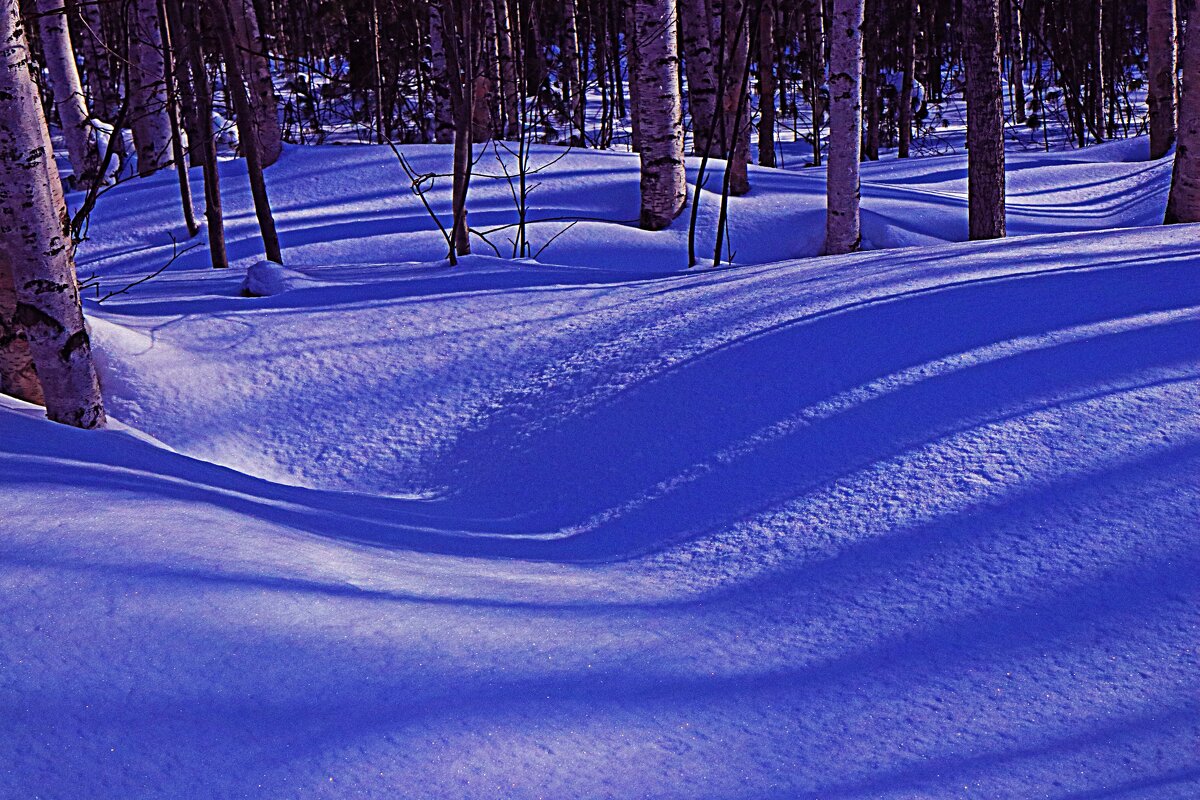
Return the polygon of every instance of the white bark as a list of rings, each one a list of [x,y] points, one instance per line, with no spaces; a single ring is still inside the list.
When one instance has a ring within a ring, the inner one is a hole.
[[[829,140],[827,171],[827,217],[825,252],[832,255],[852,252],[858,248],[861,240],[860,190],[860,163],[862,140],[862,81],[864,0],[834,0],[830,27]]]
[[[683,208],[686,197],[686,182],[681,98],[679,91],[679,60],[677,51],[676,18],[673,0],[635,0],[633,7],[634,35],[638,44],[634,78],[637,89],[632,93],[637,106],[641,167],[641,224],[644,229],[657,230],[667,227]]]
[[[33,62],[15,0],[2,0],[0,8],[0,112],[0,220],[0,247],[9,268],[0,272],[11,277],[15,301],[11,317],[0,323],[0,328],[10,330],[14,325],[25,334],[42,389],[49,418],[86,429],[104,425],[105,417],[78,294],[67,213],[49,141],[49,136],[30,68]]]
[[[100,160],[95,129],[89,123],[89,115],[69,30],[64,0],[37,0],[35,6],[38,16],[43,51],[53,90],[55,108],[62,126],[63,134],[76,183],[81,188],[88,188],[96,178]]]
[[[158,0],[132,0],[129,9],[129,52],[130,118],[138,160],[138,173],[144,177],[171,163],[171,130],[167,107],[164,78],[164,65],[158,15]]]
[[[114,122],[120,109],[120,95],[116,87],[117,82],[111,56],[113,50],[121,50],[106,38],[99,3],[103,0],[82,0],[75,5],[80,23],[79,38],[79,49],[87,76],[88,87],[91,95],[91,110],[94,116],[108,122]]]
[[[1149,0],[1147,26],[1148,48],[1148,95],[1150,146],[1150,159],[1158,159],[1165,156],[1174,142],[1176,134],[1177,70],[1177,15],[1176,0]]]
[[[273,165],[278,159],[282,150],[282,133],[278,113],[278,104],[271,76],[266,43],[262,38],[256,12],[252,0],[228,0],[227,4],[238,49],[239,64],[247,90],[253,113],[252,122],[257,133],[260,159],[264,168]]]
[[[1182,86],[1179,103],[1177,141],[1173,175],[1165,221],[1169,224],[1200,222],[1200,0],[1186,0],[1189,22],[1185,27],[1181,52]]]

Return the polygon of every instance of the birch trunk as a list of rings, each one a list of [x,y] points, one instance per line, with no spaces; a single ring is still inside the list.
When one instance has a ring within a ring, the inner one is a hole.
[[[561,0],[564,18],[563,59],[564,83],[564,92],[572,128],[571,143],[575,145],[583,145],[586,140],[585,118],[586,108],[585,81],[581,69],[576,0]]]
[[[77,288],[68,217],[31,68],[33,61],[15,0],[3,0],[0,11],[0,123],[0,219],[0,260],[6,260],[7,269],[0,267],[0,275],[11,278],[13,302],[0,299],[0,308],[12,307],[12,314],[0,319],[0,331],[11,337],[14,330],[23,332],[36,369],[49,419],[87,429],[104,425],[105,416]],[[28,362],[23,363],[19,338],[0,348],[1,368],[8,373],[2,382],[28,394],[30,378]],[[6,280],[0,276],[0,298],[7,294]]]
[[[0,250],[0,394],[11,396],[34,404],[43,405],[44,399],[25,333],[16,323],[15,316],[18,301],[13,282],[12,267],[6,252]]]
[[[68,19],[64,0],[36,0],[36,8],[43,51],[53,90],[55,108],[62,126],[63,134],[76,185],[80,188],[89,188],[97,178],[100,156],[95,131],[89,122],[89,115],[68,26]]]
[[[129,53],[130,119],[138,161],[138,173],[143,176],[152,174],[170,162],[171,132],[164,81],[164,63],[159,25],[157,0],[132,0],[129,6]]]
[[[971,239],[1003,238],[1006,234],[1005,209],[1005,170],[1003,100],[1001,80],[999,25],[999,0],[963,0],[964,44],[966,73],[969,233]]]
[[[824,59],[825,41],[823,3],[819,0],[807,0],[804,13],[806,42],[809,52],[809,79],[811,92],[810,103],[812,114],[812,132],[813,166],[821,166],[822,162],[821,145],[823,121],[825,111],[820,91],[825,78],[825,63]]]
[[[246,84],[252,112],[251,122],[255,128],[259,149],[259,157],[263,167],[269,167],[277,161],[282,151],[282,134],[278,113],[278,104],[270,71],[269,56],[266,42],[262,36],[253,0],[228,0],[227,4],[237,46],[240,71]]]
[[[1200,0],[1184,0],[1190,22],[1185,26],[1181,51],[1182,87],[1179,100],[1177,141],[1172,180],[1165,220],[1167,224],[1200,222],[1200,23]]]
[[[445,36],[440,0],[433,0],[429,5],[429,32],[430,38],[434,109],[434,142],[443,144],[452,142],[454,137],[454,122],[452,117],[446,59]]]
[[[861,240],[860,201],[860,165],[862,138],[861,84],[863,57],[862,31],[864,16],[863,0],[833,0],[830,30],[829,125],[830,129],[827,174],[827,221],[825,252],[830,255],[852,252],[858,248]]]
[[[100,10],[100,0],[85,0],[75,5],[79,22],[79,49],[86,73],[92,112],[98,118],[111,122],[115,120],[121,104],[120,94],[117,88],[117,78],[112,59],[113,42],[106,35]]]
[[[641,163],[641,227],[650,230],[659,230],[668,227],[684,207],[686,195],[686,182],[681,97],[679,93],[679,60],[677,51],[676,18],[673,0],[633,0],[633,36],[637,41],[637,56],[633,82],[637,88],[633,94],[638,122]]]
[[[640,33],[636,24],[636,5],[639,0],[620,0],[623,7],[623,25],[629,88],[629,111],[631,134],[631,151],[641,153],[641,132],[640,117],[642,106],[638,96],[640,86],[637,77],[639,68]]]
[[[520,135],[520,125],[519,116],[520,108],[517,64],[513,50],[512,25],[507,0],[494,0],[501,94],[503,101],[503,129],[505,138],[512,139]]]
[[[1156,160],[1166,156],[1174,142],[1176,134],[1177,68],[1177,15],[1176,0],[1149,0],[1147,21],[1148,59],[1150,158]]]
[[[692,151],[696,156],[704,155],[706,147],[711,140],[716,146],[712,150],[719,149],[719,142],[712,134],[717,102],[717,81],[715,59],[709,28],[710,14],[708,0],[679,0],[679,7],[683,46],[683,55],[692,127]]]

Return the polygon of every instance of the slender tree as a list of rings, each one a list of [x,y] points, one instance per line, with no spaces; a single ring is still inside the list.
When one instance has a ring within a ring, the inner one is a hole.
[[[633,17],[638,56],[633,81],[637,88],[633,94],[640,126],[641,188],[641,226],[650,231],[667,227],[682,211],[686,198],[686,182],[681,97],[679,93],[679,60],[677,52],[676,18],[673,0],[634,0]]]
[[[1004,238],[1006,232],[1005,211],[1005,169],[1003,104],[999,40],[999,0],[963,0],[964,48],[966,75],[969,231],[970,239]]]
[[[1148,96],[1150,147],[1150,158],[1156,160],[1165,156],[1174,143],[1176,134],[1177,66],[1177,15],[1176,0],[1148,0],[1147,7],[1148,82]]]
[[[825,252],[831,255],[852,252],[858,248],[861,240],[860,198],[860,168],[862,137],[861,81],[863,58],[862,30],[864,17],[863,0],[833,0],[830,30],[830,64],[829,153],[827,171],[827,218]]]
[[[0,143],[0,255],[0,315],[11,309],[11,316],[0,317],[0,383],[34,400],[28,361],[22,362],[22,349],[28,347],[50,419],[86,429],[104,425],[105,415],[77,288],[69,221],[34,78],[30,69],[33,63],[16,0],[0,0]]]

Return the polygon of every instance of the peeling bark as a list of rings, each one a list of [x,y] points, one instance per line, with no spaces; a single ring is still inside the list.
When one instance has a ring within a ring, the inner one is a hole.
[[[829,148],[827,170],[827,216],[825,253],[831,255],[852,252],[858,248],[861,240],[860,190],[860,167],[862,140],[862,98],[861,87],[863,56],[862,32],[864,17],[863,0],[834,0],[830,28],[829,129]]]
[[[69,220],[31,68],[33,63],[16,2],[8,1],[0,7],[0,121],[0,243],[0,339],[0,382],[32,398],[29,365],[21,352],[26,346],[36,369],[49,419],[87,429],[104,425],[105,416],[76,284]]]
[[[677,47],[675,7],[673,0],[634,0],[632,33],[637,42],[637,55],[633,80],[636,90],[633,94],[637,109],[641,163],[641,226],[651,231],[666,228],[683,210],[686,197],[686,185],[681,97],[679,91],[679,62]]]

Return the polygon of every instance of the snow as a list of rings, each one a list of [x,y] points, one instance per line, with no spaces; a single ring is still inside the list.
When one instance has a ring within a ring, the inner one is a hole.
[[[686,220],[657,235],[635,229],[636,156],[574,151],[537,178],[533,218],[591,216],[561,235],[534,262],[475,255],[447,267],[436,232],[387,147],[292,147],[267,174],[288,267],[263,264],[241,164],[224,162],[232,269],[214,273],[201,246],[159,276],[87,309],[114,426],[91,434],[50,424],[18,400],[0,400],[0,704],[3,797],[374,797],[1185,798],[1200,792],[1200,550],[1200,246],[1194,226],[1158,227],[1171,163],[1139,161],[1144,139],[1074,152],[1012,153],[1010,240],[965,244],[965,163],[961,155],[869,164],[863,172],[868,253],[819,260],[824,185],[818,170],[753,171],[754,192],[730,202],[735,268],[686,270]],[[181,234],[172,174],[121,184],[100,198],[79,269],[110,292],[162,266]],[[503,180],[473,183],[471,225],[486,229],[511,222],[514,209]],[[404,148],[418,170],[444,170],[448,148]],[[535,250],[569,223],[558,219],[533,225]],[[709,243],[716,200],[708,194],[700,216]],[[448,208],[448,188],[438,184],[434,208]]]

